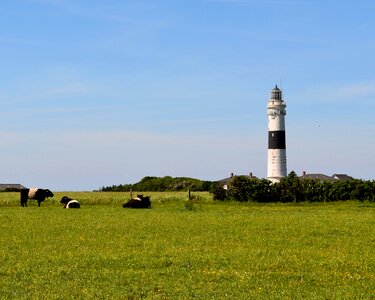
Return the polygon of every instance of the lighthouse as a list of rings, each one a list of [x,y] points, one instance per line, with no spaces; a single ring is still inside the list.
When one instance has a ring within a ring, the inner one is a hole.
[[[271,97],[268,102],[267,108],[268,124],[268,156],[267,179],[273,182],[279,182],[281,178],[286,177],[287,175],[286,148],[285,121],[286,109],[285,111],[286,105],[282,97],[282,91],[276,86],[271,92]]]

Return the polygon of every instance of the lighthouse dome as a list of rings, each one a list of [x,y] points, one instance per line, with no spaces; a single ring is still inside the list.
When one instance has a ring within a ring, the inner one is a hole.
[[[271,99],[273,100],[277,100],[282,101],[282,92],[278,87],[277,85],[276,85],[271,92]]]

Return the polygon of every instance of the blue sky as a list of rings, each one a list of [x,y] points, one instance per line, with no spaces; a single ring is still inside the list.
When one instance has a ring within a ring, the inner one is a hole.
[[[146,175],[163,176],[186,176],[209,180],[227,178],[230,173],[245,174],[252,172],[259,177],[265,177],[267,165],[267,128],[266,107],[270,91],[277,84],[282,87],[287,105],[286,127],[288,171],[331,174],[344,173],[363,179],[374,179],[375,125],[373,114],[375,110],[375,17],[375,2],[368,0],[356,1],[318,0],[177,0],[13,0],[3,2],[0,8],[0,151],[1,155],[0,182],[50,188],[54,190],[93,190],[103,186],[136,182]]]

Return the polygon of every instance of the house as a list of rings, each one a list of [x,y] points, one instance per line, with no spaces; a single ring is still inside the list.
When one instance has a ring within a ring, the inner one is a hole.
[[[19,184],[0,184],[0,191],[17,191],[22,189],[25,188],[23,185]]]
[[[251,171],[248,175],[234,175],[234,173],[231,173],[230,177],[226,178],[216,181],[218,184],[222,185],[224,189],[228,189],[228,184],[233,177],[238,176],[243,176],[249,178],[257,178],[256,175],[255,177]]]

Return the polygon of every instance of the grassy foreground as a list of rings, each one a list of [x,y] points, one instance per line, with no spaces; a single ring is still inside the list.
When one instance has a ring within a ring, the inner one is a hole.
[[[323,204],[275,204],[261,205],[246,203],[223,203],[211,201],[208,194],[199,194],[192,210],[185,209],[184,194],[150,193],[153,206],[150,210],[123,209],[121,205],[129,196],[122,193],[64,193],[80,200],[82,206],[81,210],[63,210],[58,202],[63,193],[58,193],[53,200],[46,200],[39,209],[34,201],[26,208],[19,207],[19,195],[15,193],[0,193],[0,299],[179,299],[184,298],[219,299],[223,298],[238,299],[375,299],[375,203],[347,202]]]

